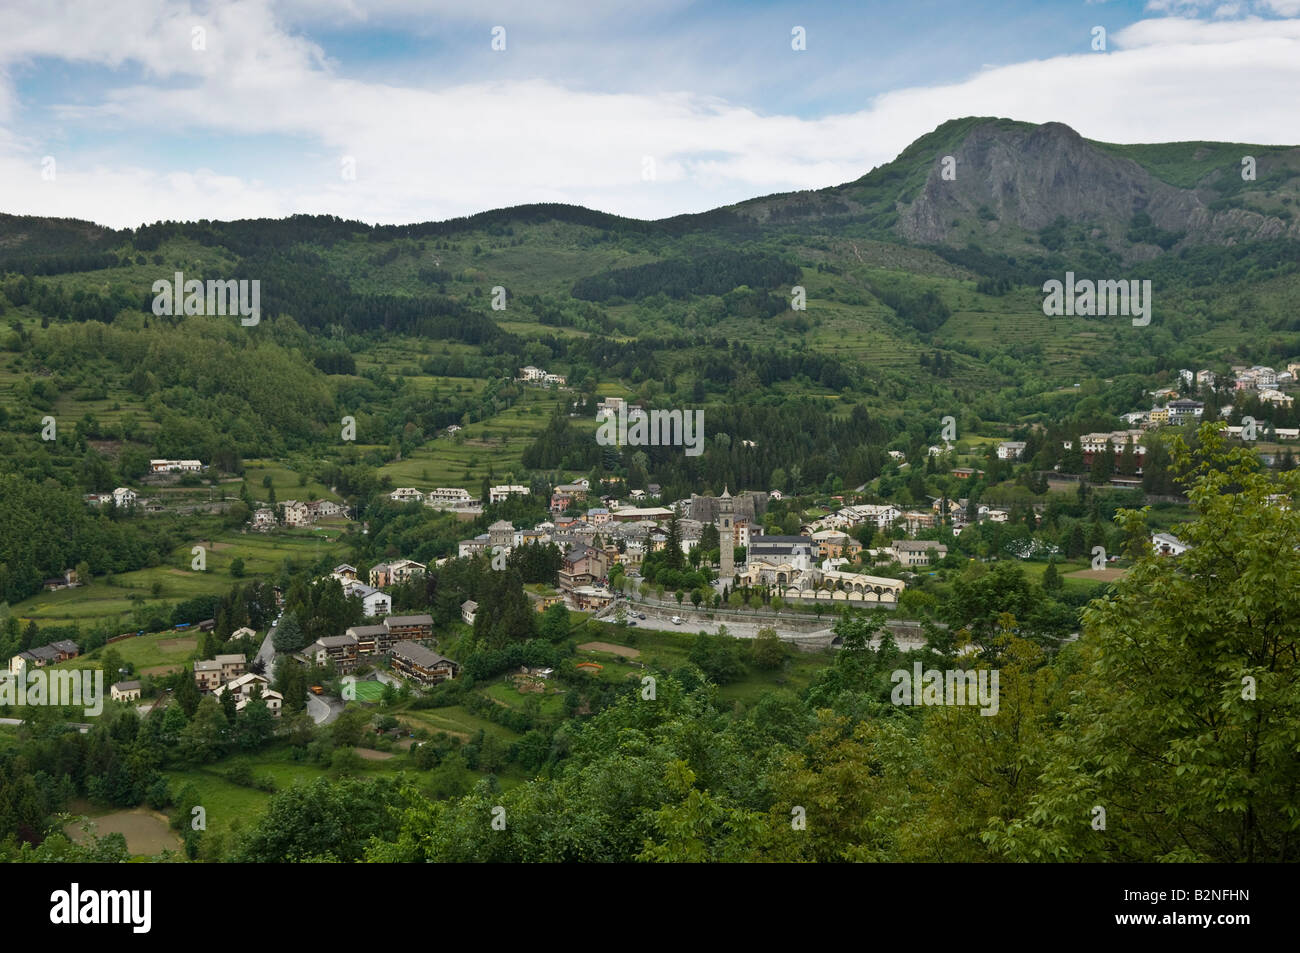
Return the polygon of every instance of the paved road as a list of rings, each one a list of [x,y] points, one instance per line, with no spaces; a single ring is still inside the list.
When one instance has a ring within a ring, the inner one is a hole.
[[[645,613],[646,619],[636,619],[638,627],[683,632],[694,634],[702,630],[710,634],[717,634],[720,627],[725,625],[728,635],[739,638],[755,638],[760,628],[773,628],[781,639],[796,645],[803,644],[817,646],[828,645],[833,635],[830,625],[809,631],[806,627],[806,617],[796,620],[804,624],[797,628],[784,626],[780,618],[749,619],[730,617],[707,620],[688,619],[679,625],[672,623],[671,618],[678,613],[670,609],[641,604],[627,606],[629,622],[635,615]],[[915,637],[893,630],[891,634],[898,645],[904,649],[924,647],[925,641],[919,629]],[[612,608],[607,608],[598,615],[602,621],[614,623]]]
[[[329,696],[317,696],[309,692],[307,696],[307,711],[317,725],[328,724],[336,720],[344,707],[344,703],[339,699]]]
[[[273,643],[273,637],[277,624],[273,622],[255,658],[263,662],[264,668],[263,672],[269,683],[274,681],[274,672],[276,661],[276,655]]]
[[[372,678],[382,683],[390,685],[396,689],[402,688],[403,683],[400,679],[381,669],[376,669],[371,672]]]

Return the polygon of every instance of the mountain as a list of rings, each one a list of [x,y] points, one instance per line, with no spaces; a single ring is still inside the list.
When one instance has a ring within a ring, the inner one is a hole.
[[[592,229],[630,231],[656,235],[799,228],[916,244],[1020,253],[1077,242],[1108,249],[1130,263],[1198,244],[1229,246],[1244,241],[1300,239],[1300,222],[1292,214],[1300,195],[1300,148],[1209,142],[1121,145],[1087,140],[1062,123],[1033,124],[1004,119],[969,117],[949,121],[909,145],[896,159],[849,183],[819,190],[775,194],[707,212],[647,222],[565,205],[531,205],[495,210],[441,222],[376,227],[325,216],[297,216],[277,222],[266,220],[182,224],[181,231],[214,240],[242,254],[271,234],[316,244],[365,231],[375,238],[448,235],[494,226],[552,220]],[[130,240],[133,230],[116,231],[80,221],[0,215],[0,265],[41,255],[99,250],[116,238]],[[1242,158],[1255,159],[1254,180],[1242,179]],[[944,179],[944,157],[955,159],[955,177]],[[1076,231],[1058,237],[1062,226]]]
[[[0,268],[13,345],[0,359],[0,408],[31,408],[25,374],[46,375],[53,363],[31,327],[100,322],[121,330],[150,326],[153,283],[182,270],[189,279],[260,279],[262,314],[273,322],[286,318],[313,343],[301,376],[323,371],[341,380],[394,366],[415,377],[421,362],[388,363],[411,342],[438,342],[443,354],[424,358],[425,374],[483,378],[550,361],[583,379],[725,402],[757,391],[875,401],[890,408],[961,403],[988,420],[1022,419],[1085,378],[1127,380],[1115,408],[1171,367],[1287,362],[1300,353],[1300,226],[1293,217],[1300,181],[1300,148],[1204,142],[1120,146],[1088,140],[1066,126],[972,117],[946,122],[859,179],[825,189],[770,195],[701,213],[646,222],[561,203],[518,206],[440,222],[378,227],[330,216],[156,224],[117,231],[74,220],[0,216]],[[1156,304],[1149,330],[1082,316],[1044,318],[1041,284],[1072,270],[1084,276],[1152,280]],[[754,347],[752,378],[721,351]],[[1241,177],[1244,156],[1254,159],[1254,179]],[[806,310],[794,305],[794,287],[806,290]],[[257,442],[248,426],[239,445]]]
[[[1063,244],[1052,232],[1063,225],[1077,228],[1072,240],[1106,248],[1130,263],[1198,244],[1231,245],[1242,241],[1300,238],[1300,223],[1291,212],[1300,196],[1300,148],[1202,142],[1149,145],[1117,145],[1087,140],[1062,123],[1031,124],[1001,119],[968,118],[950,121],[909,146],[897,159],[850,183],[818,191],[769,196],[732,207],[741,216],[763,224],[799,223],[884,239],[1020,253]],[[1254,181],[1242,179],[1242,158],[1255,158]],[[944,157],[955,159],[952,179],[944,179]]]

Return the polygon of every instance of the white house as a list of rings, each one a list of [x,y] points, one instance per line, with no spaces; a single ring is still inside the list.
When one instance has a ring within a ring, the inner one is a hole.
[[[261,696],[273,717],[280,717],[283,700],[283,695],[269,688],[268,680],[263,676],[252,673],[246,673],[214,690],[213,695],[218,698],[229,691],[236,699],[236,711],[244,710],[253,697],[254,687],[260,688]]]
[[[863,504],[845,507],[839,512],[848,519],[848,525],[858,525],[864,523],[870,523],[882,530],[887,530],[893,526],[894,522],[902,516],[902,510],[890,504]]]
[[[424,494],[418,489],[411,487],[401,487],[393,490],[390,494],[390,500],[403,503],[410,502],[422,502],[424,498]]]
[[[604,419],[618,416],[619,412],[625,405],[625,400],[621,397],[609,397],[597,403],[596,416],[596,420],[604,420]]]
[[[1288,408],[1292,406],[1294,398],[1279,391],[1274,389],[1264,389],[1259,392],[1258,396],[1261,401]]]
[[[1003,441],[998,444],[996,452],[998,459],[1007,460],[1011,460],[1020,459],[1026,448],[1026,443],[1022,441]]]
[[[311,501],[306,504],[312,521],[324,517],[347,516],[347,509],[342,505],[333,501],[323,499]]]
[[[1261,390],[1270,389],[1276,386],[1277,382],[1277,376],[1275,371],[1272,367],[1257,365],[1251,368],[1247,373],[1254,379],[1256,388]]]
[[[127,507],[135,504],[137,500],[137,493],[132,489],[125,487],[119,487],[114,490],[112,495],[114,504],[120,508]]]
[[[312,512],[304,501],[288,500],[283,503],[284,522],[286,526],[296,526],[309,525],[312,521]]]
[[[590,481],[586,478],[580,478],[572,483],[559,485],[554,488],[554,494],[586,494],[590,489]]]
[[[1172,534],[1164,533],[1153,533],[1152,538],[1153,550],[1159,555],[1180,555],[1187,551],[1188,545]]]
[[[512,495],[529,495],[530,492],[529,488],[519,485],[498,485],[489,488],[489,502],[495,504],[503,502]]]
[[[137,700],[141,697],[142,685],[139,680],[130,680],[115,683],[110,686],[111,700],[116,701],[126,701]]]
[[[894,558],[904,566],[923,566],[942,559],[946,556],[948,551],[946,545],[934,541],[924,540],[899,540],[892,543],[890,550]]]
[[[368,617],[382,616],[390,613],[392,608],[391,596],[379,590],[356,581],[351,581],[343,584],[344,594],[349,597],[361,599],[364,615]]]
[[[157,473],[164,472],[200,472],[203,468],[200,460],[185,460],[151,459],[150,464],[151,472]]]

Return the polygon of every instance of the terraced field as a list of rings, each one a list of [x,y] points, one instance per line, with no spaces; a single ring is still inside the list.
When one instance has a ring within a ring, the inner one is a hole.
[[[278,530],[268,534],[228,531],[199,536],[175,548],[166,565],[114,575],[107,581],[102,576],[83,586],[52,592],[44,592],[14,605],[11,610],[18,619],[34,619],[38,626],[94,623],[103,620],[115,620],[123,631],[129,631],[131,614],[140,603],[171,605],[197,596],[226,594],[235,581],[228,569],[235,556],[244,559],[247,577],[268,576],[278,571],[286,557],[305,562],[344,556],[346,549],[338,542],[345,525],[339,521],[327,521],[312,527]],[[202,541],[208,548],[205,572],[192,571],[192,547]]]
[[[509,473],[522,474],[521,458],[525,449],[545,427],[555,409],[573,398],[570,393],[528,388],[523,396],[514,406],[487,420],[469,424],[455,438],[441,435],[401,461],[385,464],[380,472],[391,477],[395,486],[414,486],[424,488],[440,486],[464,487],[477,495],[482,479],[491,471],[494,481],[504,482]]]

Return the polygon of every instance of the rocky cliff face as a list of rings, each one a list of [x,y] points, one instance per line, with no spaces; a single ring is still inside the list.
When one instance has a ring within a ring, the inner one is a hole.
[[[935,156],[925,183],[914,199],[897,202],[897,235],[918,243],[962,244],[972,222],[998,246],[999,233],[1010,241],[1012,231],[1036,232],[1063,217],[1068,223],[1092,226],[1091,238],[1135,257],[1144,257],[1143,248],[1124,239],[1134,215],[1144,211],[1159,230],[1186,233],[1183,243],[1229,243],[1242,240],[1300,236],[1300,223],[1246,209],[1229,208],[1211,212],[1209,205],[1219,194],[1209,189],[1180,188],[1158,179],[1136,161],[1108,153],[1060,122],[1028,127],[991,122],[974,126],[950,154],[956,159],[955,178],[945,181],[941,156]]]

